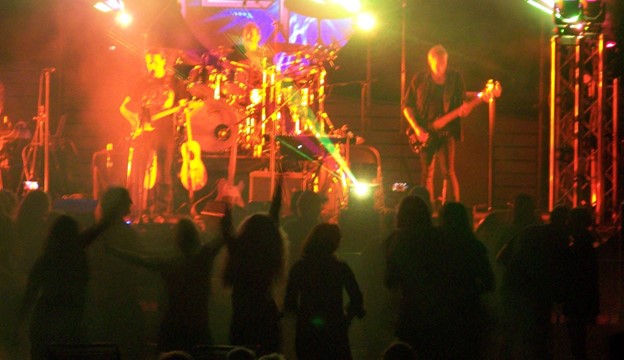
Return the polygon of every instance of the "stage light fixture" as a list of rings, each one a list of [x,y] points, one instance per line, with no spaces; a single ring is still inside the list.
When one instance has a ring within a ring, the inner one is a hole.
[[[603,23],[605,19],[605,15],[606,13],[605,8],[605,4],[600,0],[583,0],[582,3],[583,16],[584,20],[597,24],[598,23]]]
[[[559,25],[572,24],[582,21],[582,17],[583,11],[580,0],[558,0],[555,4],[553,13],[554,15],[555,24]]]

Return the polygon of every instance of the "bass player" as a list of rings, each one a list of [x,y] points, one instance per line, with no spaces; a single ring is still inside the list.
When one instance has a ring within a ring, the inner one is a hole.
[[[447,69],[448,59],[448,53],[442,45],[435,45],[429,51],[427,56],[429,68],[415,75],[412,80],[408,91],[403,114],[410,125],[410,141],[414,141],[422,144],[419,153],[421,168],[421,184],[425,186],[429,192],[432,203],[436,205],[434,191],[434,180],[435,162],[438,161],[443,179],[442,202],[451,201],[460,201],[460,191],[455,169],[455,159],[456,145],[461,136],[460,117],[466,117],[472,109],[465,102],[465,87],[463,77],[455,70]],[[438,129],[433,126],[435,120],[442,115],[459,108],[458,116],[443,127]]]

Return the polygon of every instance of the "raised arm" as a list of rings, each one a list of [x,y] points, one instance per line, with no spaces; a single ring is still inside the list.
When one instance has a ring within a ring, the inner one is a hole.
[[[280,211],[281,207],[282,199],[282,176],[276,177],[276,182],[272,201],[269,213],[270,217],[279,224]]]
[[[165,267],[168,262],[168,260],[162,257],[152,256],[147,256],[130,252],[114,247],[106,245],[106,249],[111,253],[120,258],[132,264],[152,270],[157,271],[161,271]]]

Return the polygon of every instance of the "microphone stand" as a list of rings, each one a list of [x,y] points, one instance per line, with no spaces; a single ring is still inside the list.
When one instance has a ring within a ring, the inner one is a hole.
[[[33,119],[37,122],[31,143],[22,150],[23,166],[23,175],[26,181],[32,181],[36,180],[38,150],[43,145],[43,192],[49,192],[49,159],[50,145],[49,128],[50,104],[49,100],[50,96],[50,74],[56,70],[55,68],[44,68],[41,73],[39,86],[38,115]]]

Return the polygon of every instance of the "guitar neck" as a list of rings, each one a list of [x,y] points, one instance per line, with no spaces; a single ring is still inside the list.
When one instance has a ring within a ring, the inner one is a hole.
[[[433,121],[431,125],[435,129],[441,129],[453,120],[458,117],[461,111],[461,106],[460,106]],[[472,109],[479,104],[482,103],[482,98],[477,96],[469,102],[464,105],[471,109]]]
[[[237,163],[237,141],[235,141],[231,146],[230,152],[230,156],[228,166],[228,182],[230,185],[234,185],[236,167]]]

